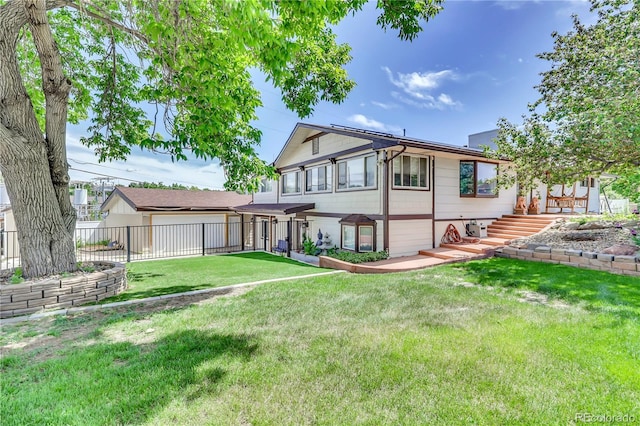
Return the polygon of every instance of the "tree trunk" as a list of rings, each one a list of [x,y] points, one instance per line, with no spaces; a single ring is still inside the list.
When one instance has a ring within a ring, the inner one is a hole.
[[[18,136],[11,140],[1,139],[2,146],[0,150],[1,170],[6,184],[18,230],[18,237],[23,274],[26,277],[36,277],[76,270],[75,246],[72,229],[69,233],[52,183],[46,150],[43,143],[30,142]],[[67,191],[66,201],[70,204],[69,196]]]
[[[0,170],[5,180],[17,226],[23,272],[24,277],[34,277],[76,270],[74,238],[75,212],[70,202],[68,169],[65,143],[68,95],[71,83],[63,75],[59,52],[53,39],[46,15],[46,0],[26,0],[18,2],[8,2],[0,7]],[[20,74],[16,56],[16,43],[19,30],[28,24],[41,62],[46,108],[46,136],[42,135],[34,110]]]

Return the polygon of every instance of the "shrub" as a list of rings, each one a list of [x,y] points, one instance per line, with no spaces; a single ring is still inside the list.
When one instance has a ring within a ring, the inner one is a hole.
[[[331,257],[347,262],[354,264],[372,262],[387,259],[389,254],[385,251],[358,253],[346,251],[335,251],[333,252],[328,252],[327,256]]]

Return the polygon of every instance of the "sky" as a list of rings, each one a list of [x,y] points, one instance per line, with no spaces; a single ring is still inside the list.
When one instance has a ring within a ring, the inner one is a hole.
[[[323,125],[337,124],[462,146],[468,143],[468,135],[494,129],[501,116],[517,124],[528,111],[527,106],[539,98],[535,87],[540,81],[540,73],[551,68],[549,63],[537,58],[536,54],[553,50],[552,31],[564,34],[572,29],[571,14],[577,14],[582,22],[592,23],[596,20],[589,11],[590,3],[586,1],[570,1],[450,0],[445,2],[443,11],[423,26],[424,30],[413,42],[401,41],[391,29],[386,32],[376,26],[375,2],[369,2],[363,11],[346,19],[335,28],[338,41],[352,46],[352,60],[346,67],[349,75],[357,84],[344,103],[337,105],[325,102],[317,105],[312,116],[301,119],[283,105],[279,92],[258,75],[254,83],[263,95],[263,106],[258,111],[259,120],[253,124],[263,132],[262,144],[256,149],[263,160],[273,162],[298,121]],[[78,143],[88,123],[68,127],[68,156],[71,180],[89,181],[109,177],[113,183],[127,185],[132,181],[174,183],[211,189],[223,189],[225,178],[223,172],[215,160],[206,161],[195,159],[173,163],[168,156],[134,150],[126,162],[99,163],[91,150]]]

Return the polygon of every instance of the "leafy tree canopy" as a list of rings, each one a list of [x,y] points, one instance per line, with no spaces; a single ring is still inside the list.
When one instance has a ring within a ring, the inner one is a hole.
[[[186,186],[181,184],[173,183],[170,185],[163,184],[162,182],[148,182],[133,182],[128,185],[128,187],[133,188],[139,188],[162,189],[188,190],[193,191],[200,191],[201,188],[194,186]]]
[[[592,11],[597,12],[598,22],[589,26],[582,24],[577,17],[573,17],[573,30],[565,35],[553,33],[554,50],[537,56],[551,62],[551,68],[542,74],[541,84],[537,88],[542,97],[530,106],[530,116],[525,116],[522,126],[501,119],[498,124],[497,151],[490,152],[493,156],[513,159],[512,168],[516,173],[523,189],[530,189],[539,181],[551,184],[570,182],[589,176],[597,176],[604,172],[627,176],[637,175],[640,162],[640,2],[629,0],[592,0]],[[514,173],[507,173],[500,186],[511,186],[516,179]]]
[[[91,123],[83,143],[94,149],[100,160],[125,159],[134,146],[167,153],[177,160],[185,160],[188,152],[202,158],[218,158],[227,173],[227,189],[256,190],[259,176],[271,176],[274,172],[256,157],[255,147],[260,143],[261,132],[250,124],[259,118],[255,110],[262,105],[260,93],[253,86],[250,70],[259,70],[281,91],[284,104],[302,117],[309,116],[319,101],[342,102],[355,84],[343,68],[351,59],[349,46],[337,43],[332,27],[348,15],[361,9],[366,0],[282,1],[258,0],[227,1],[223,0],[47,0],[48,19],[60,52],[64,72],[73,85],[69,102],[69,121],[75,123],[88,118]],[[441,0],[416,0],[410,1],[378,0],[379,26],[397,31],[400,38],[411,40],[422,30],[420,23],[439,13]],[[46,104],[42,88],[41,62],[30,33],[26,27],[20,31],[17,51],[23,79],[44,132]]]

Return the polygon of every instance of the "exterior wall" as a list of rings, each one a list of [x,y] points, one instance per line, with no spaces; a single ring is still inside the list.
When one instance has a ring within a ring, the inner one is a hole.
[[[390,257],[395,257],[417,255],[418,251],[431,248],[432,240],[432,220],[393,220],[389,222],[389,234],[390,242],[389,253]]]
[[[436,161],[435,178],[436,183],[435,188],[436,192],[435,215],[436,220],[448,219],[447,220],[466,218],[496,218],[506,214],[512,214],[516,199],[516,187],[505,190],[500,190],[498,197],[484,198],[460,197],[459,168],[459,159],[438,157]]]
[[[202,227],[197,225],[205,223],[210,225],[205,227],[205,233],[204,238],[205,248],[213,248],[226,247],[228,239],[227,218],[227,214],[158,214],[151,214],[152,233],[151,238],[151,246],[154,253],[169,251],[177,249],[184,250],[200,247],[202,247]],[[166,227],[162,225],[193,225],[180,227],[170,226]]]
[[[112,204],[108,210],[109,211],[109,215],[114,214],[137,214],[136,210],[134,209],[121,198],[113,196],[115,197],[111,203]]]
[[[284,166],[313,160],[313,158],[317,158],[368,144],[367,140],[335,134],[327,134],[319,137],[319,150],[318,154],[312,154],[312,143],[309,141],[304,143],[294,142],[289,145],[286,150],[278,160],[276,167],[281,168]]]
[[[253,202],[257,204],[264,203],[278,203],[278,194],[279,186],[278,181],[272,181],[272,190],[269,192],[257,192],[253,194]]]
[[[19,257],[20,251],[17,234],[13,233],[11,234],[3,233],[3,237],[4,239],[3,244],[4,250],[3,257],[10,258]],[[4,214],[4,230],[8,232],[14,231],[13,232],[17,231],[17,228],[12,210],[7,210]]]
[[[308,193],[305,190],[304,179],[304,172],[302,172],[302,190],[301,194],[282,194],[281,179],[278,187],[280,203],[315,203],[315,209],[310,212],[336,213],[345,215],[354,213],[382,215],[382,166],[378,163],[376,176],[377,184],[376,189],[363,189],[337,190],[337,179],[338,170],[337,165],[332,165],[332,178],[333,176],[332,189],[330,192],[314,192]],[[354,154],[337,158],[338,161],[343,159],[359,157],[366,154],[370,154],[374,151],[369,150]],[[327,161],[314,164],[309,164],[309,168],[319,165],[331,164]],[[284,167],[283,171],[288,171]]]

